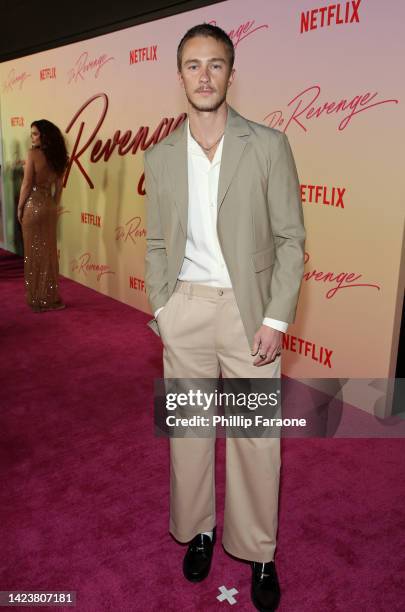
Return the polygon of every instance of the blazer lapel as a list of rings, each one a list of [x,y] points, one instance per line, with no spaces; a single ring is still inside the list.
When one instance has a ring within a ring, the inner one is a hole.
[[[167,158],[168,171],[172,184],[172,189],[176,206],[178,211],[181,226],[185,236],[187,235],[188,209],[188,171],[187,148],[187,118],[179,127],[161,142],[170,147],[170,154]]]
[[[247,121],[228,105],[228,113],[225,131],[218,188],[218,212],[223,202],[226,194],[228,190],[250,135],[250,129]]]

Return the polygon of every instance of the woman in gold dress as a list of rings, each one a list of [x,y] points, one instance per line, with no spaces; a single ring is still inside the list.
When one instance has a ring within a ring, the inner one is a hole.
[[[32,149],[28,152],[19,199],[17,215],[22,227],[24,247],[24,276],[27,302],[34,312],[42,312],[66,308],[59,295],[58,282],[58,263],[56,234],[57,216],[57,207],[60,201],[62,190],[63,175],[67,165],[68,159],[65,142],[59,128],[47,120],[38,120],[31,123],[31,135]]]

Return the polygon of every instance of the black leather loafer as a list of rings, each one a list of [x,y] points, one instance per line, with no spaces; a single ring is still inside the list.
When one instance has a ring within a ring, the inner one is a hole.
[[[264,563],[252,562],[252,580],[251,595],[252,601],[257,610],[261,612],[271,612],[276,610],[280,601],[280,589],[274,561]]]
[[[183,572],[186,579],[192,582],[200,582],[208,576],[210,569],[214,545],[216,540],[216,529],[214,528],[212,541],[209,535],[199,534],[190,542],[185,556],[183,562]]]

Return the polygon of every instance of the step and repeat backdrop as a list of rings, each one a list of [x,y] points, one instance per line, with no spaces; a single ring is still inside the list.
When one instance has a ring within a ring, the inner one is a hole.
[[[0,225],[6,249],[21,253],[21,236],[15,213],[32,120],[46,118],[57,124],[64,134],[71,155],[58,220],[58,243],[61,274],[143,311],[149,311],[144,285],[144,258],[146,243],[143,153],[185,120],[185,98],[177,80],[176,51],[179,40],[188,28],[200,22],[216,23],[230,34],[236,48],[236,77],[227,100],[243,116],[287,133],[297,164],[307,233],[305,273],[296,322],[290,326],[284,340],[283,371],[292,377],[384,377],[394,375],[403,287],[401,267],[404,221],[404,117],[401,105],[405,87],[403,74],[405,4],[396,1],[362,0],[324,4],[311,1],[232,0],[0,64],[2,164],[2,202]]]

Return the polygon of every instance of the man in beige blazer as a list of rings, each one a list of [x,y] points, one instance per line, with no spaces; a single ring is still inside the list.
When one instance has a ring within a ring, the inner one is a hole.
[[[147,203],[146,289],[155,318],[148,324],[163,339],[164,378],[215,379],[221,373],[223,378],[280,378],[280,355],[283,334],[294,319],[303,272],[305,233],[297,172],[288,139],[284,133],[245,119],[226,103],[226,93],[234,78],[234,50],[232,42],[225,32],[216,26],[201,24],[188,31],[179,44],[177,57],[179,81],[187,97],[188,119],[145,154],[145,175]],[[231,437],[226,440],[226,494],[222,543],[226,551],[252,563],[251,597],[258,610],[275,610],[279,604],[280,592],[274,560],[276,546],[280,460],[280,441],[278,437],[256,438]],[[170,441],[170,531],[179,542],[189,543],[183,564],[183,574],[189,581],[200,581],[208,575],[216,537],[214,465],[215,455],[215,437],[182,438],[172,437]]]

